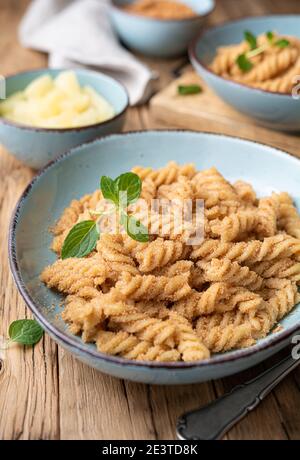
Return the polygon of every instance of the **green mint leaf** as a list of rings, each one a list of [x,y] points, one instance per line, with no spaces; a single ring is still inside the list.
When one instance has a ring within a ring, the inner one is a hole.
[[[126,207],[130,204],[136,202],[140,196],[141,192],[142,184],[141,180],[138,175],[133,173],[129,172],[121,175],[116,178],[114,182],[116,191],[118,192],[118,199],[120,207]]]
[[[267,33],[266,31],[266,36],[269,42],[272,43],[274,38],[274,33],[272,31],[268,31]]]
[[[33,345],[40,341],[43,335],[43,330],[39,324],[35,320],[27,319],[19,320],[14,321],[10,324],[9,331],[9,336],[11,341],[19,343],[25,345]]]
[[[191,84],[193,85],[179,85],[177,88],[178,94],[183,95],[189,95],[198,94],[202,92],[203,90],[201,86],[196,84]]]
[[[81,258],[87,255],[95,248],[97,241],[99,237],[99,233],[97,227],[96,222],[92,220],[88,220],[79,223],[74,226],[73,227],[68,234],[64,242],[61,255],[62,259],[73,257]]]
[[[254,34],[248,30],[244,32],[244,37],[246,41],[247,41],[249,45],[251,50],[257,48],[257,40]]]
[[[279,47],[282,48],[284,48],[288,46],[289,44],[290,46],[290,42],[286,39],[280,39],[278,40],[277,40],[274,44]]]
[[[250,60],[249,60],[245,54],[242,54],[237,57],[236,62],[239,67],[243,72],[247,72],[251,70],[253,66],[253,65]]]
[[[111,201],[116,205],[118,206],[119,202],[118,192],[116,188],[115,181],[109,177],[107,176],[102,176],[100,182],[100,187],[104,198]]]
[[[144,243],[149,241],[149,236],[147,228],[138,220],[133,217],[134,216],[129,216],[125,214],[122,215],[121,221],[125,228],[127,232],[127,233],[133,240]]]

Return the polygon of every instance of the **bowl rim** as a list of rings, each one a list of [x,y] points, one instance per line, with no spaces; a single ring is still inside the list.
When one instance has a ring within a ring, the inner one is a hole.
[[[275,95],[288,98],[294,100],[293,95],[288,93],[284,93],[277,91],[273,91],[260,88],[256,88],[246,83],[242,83],[219,75],[210,69],[208,65],[204,63],[202,59],[198,57],[196,50],[197,43],[211,32],[221,29],[225,26],[230,26],[244,21],[251,20],[273,18],[294,17],[298,17],[300,23],[300,14],[292,14],[294,13],[286,14],[275,13],[270,15],[252,16],[247,16],[240,18],[228,21],[224,21],[216,26],[208,27],[203,30],[189,43],[188,50],[188,54],[191,62],[194,62],[200,66],[203,70],[229,85],[248,89],[254,91],[259,94],[263,93],[264,94]]]
[[[142,19],[148,21],[155,22],[163,24],[173,23],[186,23],[196,21],[207,18],[209,15],[213,13],[216,8],[216,0],[209,0],[212,2],[212,6],[208,12],[204,14],[198,14],[189,18],[177,19],[167,19],[155,18],[133,12],[129,12],[116,3],[116,0],[110,0],[110,8],[113,9],[126,16],[133,17],[137,19]]]
[[[116,83],[124,93],[126,100],[124,108],[118,113],[111,118],[102,122],[83,126],[67,128],[54,128],[38,127],[9,120],[0,115],[0,123],[24,130],[52,133],[77,132],[101,127],[110,124],[123,116],[129,107],[130,101],[128,92],[124,85],[120,81],[115,78],[100,72],[91,69],[71,67],[67,68],[53,67],[55,68],[42,67],[15,73],[4,76],[5,80],[16,77],[28,74],[33,74],[43,72],[48,73],[52,71],[62,72],[67,71],[73,71],[74,73],[81,72],[91,74],[95,77],[99,77]]]
[[[79,343],[75,338],[75,336],[69,335],[48,321],[47,317],[38,309],[35,302],[28,291],[23,281],[16,254],[16,230],[21,209],[35,183],[57,164],[70,157],[78,151],[96,143],[106,142],[109,139],[121,139],[125,136],[136,136],[143,135],[180,133],[205,135],[210,137],[231,139],[244,143],[256,144],[260,146],[274,151],[283,158],[287,157],[296,162],[300,161],[297,157],[288,152],[266,144],[236,136],[232,136],[225,134],[191,130],[179,129],[157,129],[153,130],[128,131],[124,133],[110,134],[103,136],[92,141],[83,143],[63,153],[58,157],[49,163],[36,174],[21,195],[17,202],[10,221],[8,237],[8,253],[10,268],[15,282],[19,292],[34,316],[49,334],[70,349],[74,349],[78,352],[97,360],[101,360],[112,364],[124,366],[174,370],[179,370],[217,366],[234,362],[248,358],[258,352],[267,350],[288,339],[296,332],[300,331],[300,321],[292,326],[277,333],[269,336],[269,340],[264,343],[259,343],[247,348],[234,350],[226,354],[219,354],[201,361],[181,362],[162,362],[134,360],[107,354],[101,352],[96,349],[91,349],[81,340]]]

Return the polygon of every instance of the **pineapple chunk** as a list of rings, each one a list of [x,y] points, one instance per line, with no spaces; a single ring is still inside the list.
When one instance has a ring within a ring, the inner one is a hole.
[[[70,71],[64,71],[66,72],[62,72],[55,78],[54,83],[54,85],[65,93],[69,96],[75,96],[79,93],[81,89],[76,76],[74,72]]]
[[[92,105],[97,109],[100,119],[98,122],[111,118],[115,115],[113,107],[108,103],[106,99],[97,92],[91,87],[89,86],[85,86],[83,90],[86,94],[90,95],[90,97],[92,101]]]
[[[99,115],[96,108],[92,107],[90,107],[85,111],[75,117],[74,118],[73,123],[73,127],[77,127],[90,125],[95,124],[101,121],[99,118]]]
[[[32,98],[41,98],[53,88],[53,81],[50,75],[46,74],[33,80],[26,88],[24,91],[25,96],[29,99]]]
[[[76,112],[74,112],[70,110],[63,112],[56,116],[51,117],[43,120],[39,120],[39,124],[35,126],[40,126],[40,127],[56,129],[63,128],[68,128],[72,127],[72,125],[73,121],[76,116]]]
[[[62,110],[61,107],[62,104],[64,99],[64,95],[62,91],[56,88],[55,88],[47,94],[40,102],[39,117],[42,119],[46,118],[53,117],[61,113]]]
[[[86,110],[90,107],[91,103],[91,100],[89,95],[82,92],[81,93],[71,98],[65,99],[62,103],[62,110],[66,110],[71,109],[78,113],[80,113]]]
[[[0,102],[0,116],[4,116],[9,113],[14,111],[15,106],[21,101],[25,100],[23,92],[17,92],[8,97],[7,99]]]
[[[36,116],[36,106],[34,101],[31,101],[29,105],[27,101],[21,101],[15,105],[14,110],[9,113],[12,115],[14,120],[24,124],[24,123],[28,124],[28,123],[32,124],[33,121]]]

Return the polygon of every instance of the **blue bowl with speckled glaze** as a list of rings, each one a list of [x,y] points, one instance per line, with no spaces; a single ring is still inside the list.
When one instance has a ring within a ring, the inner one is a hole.
[[[10,121],[0,116],[0,142],[13,154],[20,160],[28,166],[37,169],[41,168],[64,152],[76,146],[107,134],[116,133],[121,131],[125,120],[125,113],[129,103],[127,92],[123,86],[119,82],[112,78],[98,72],[88,70],[74,69],[80,85],[90,85],[106,99],[115,108],[115,116],[109,120],[101,123],[76,128],[58,129],[53,129],[32,127]],[[46,68],[42,69],[19,73],[15,75],[6,77],[6,95],[7,97],[16,92],[25,89],[28,84],[36,78],[46,73],[54,77],[66,69],[51,69]]]
[[[130,48],[136,51],[147,55],[159,57],[172,57],[180,55],[186,52],[189,43],[202,28],[208,16],[213,10],[215,6],[215,0],[181,0],[181,3],[185,3],[193,9],[197,15],[196,17],[179,20],[168,20],[156,19],[129,12],[122,8],[135,0],[111,0],[110,13],[113,26],[122,41]]]
[[[80,338],[69,333],[61,317],[63,297],[47,288],[39,279],[39,275],[45,266],[54,262],[56,256],[49,248],[53,237],[48,231],[71,200],[93,191],[98,187],[100,175],[108,175],[114,177],[138,164],[158,168],[173,160],[181,163],[194,162],[198,169],[208,168],[214,165],[231,181],[242,179],[252,183],[259,195],[269,194],[273,191],[288,191],[294,199],[297,206],[300,207],[300,161],[292,156],[265,145],[222,135],[184,131],[150,131],[108,136],[73,149],[50,164],[38,174],[24,192],[12,217],[9,236],[9,254],[12,273],[20,293],[45,331],[58,343],[82,361],[103,372],[118,377],[135,381],[158,384],[180,384],[193,383],[223,377],[246,369],[266,359],[289,343],[293,335],[300,331],[300,305],[296,306],[290,314],[282,321],[283,329],[266,337],[250,348],[219,354],[206,361],[196,362],[161,363],[153,362],[133,361],[100,353],[93,344],[83,343]]]
[[[226,102],[239,111],[255,119],[257,123],[272,129],[291,131],[300,131],[300,103],[299,84],[297,91],[296,74],[295,77],[295,95],[272,92],[258,89],[226,79],[214,73],[207,67],[212,61],[219,46],[223,46],[240,43],[243,39],[244,30],[249,30],[256,35],[270,31],[275,31],[280,34],[291,35],[300,38],[300,15],[274,15],[270,16],[255,17],[229,22],[223,25],[212,28],[198,37],[190,44],[189,51],[190,59],[195,69],[211,88]],[[300,76],[298,76],[298,84],[300,81]]]

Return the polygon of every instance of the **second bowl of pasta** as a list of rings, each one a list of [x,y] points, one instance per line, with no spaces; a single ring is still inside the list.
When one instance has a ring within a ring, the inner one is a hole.
[[[211,29],[197,38],[190,46],[189,52],[191,61],[195,69],[223,100],[239,111],[255,119],[258,123],[270,128],[288,131],[300,131],[300,15],[290,15],[278,16],[274,15],[250,18],[234,21]]]

